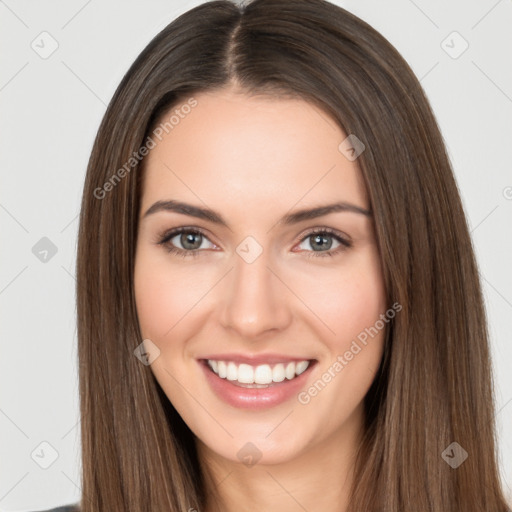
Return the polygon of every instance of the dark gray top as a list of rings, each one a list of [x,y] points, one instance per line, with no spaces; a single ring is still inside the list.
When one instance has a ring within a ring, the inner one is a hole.
[[[79,509],[77,504],[73,504],[69,505],[63,506],[42,511],[36,511],[39,512],[79,512]]]

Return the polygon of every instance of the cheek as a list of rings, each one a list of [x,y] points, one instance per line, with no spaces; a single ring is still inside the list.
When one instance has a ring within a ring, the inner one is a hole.
[[[166,280],[165,276],[160,273],[157,267],[151,266],[145,263],[144,256],[138,258],[135,269],[134,282],[137,312],[143,337],[155,340],[160,339],[163,333],[172,326],[172,321],[171,314],[177,301],[176,294],[171,291],[171,283]]]
[[[341,349],[345,346],[348,339],[352,340],[356,338],[368,328],[373,326],[385,309],[384,291],[377,277],[370,273],[365,275],[352,275],[350,279],[345,281],[343,293],[338,294],[337,309],[337,313],[332,311],[334,326],[334,330]]]
[[[331,351],[344,351],[351,341],[367,328],[374,325],[386,309],[385,292],[378,254],[372,246],[365,251],[361,251],[350,260],[345,261],[336,271],[329,269],[329,273],[318,273],[311,272],[308,278],[301,281],[300,295],[307,298],[307,304],[324,326],[322,330],[324,341],[330,345]]]
[[[141,250],[136,259],[134,277],[134,283],[137,312],[143,337],[162,342],[167,337],[175,335],[176,329],[182,329],[186,322],[180,322],[186,316],[194,315],[194,307],[205,293],[207,289],[207,278],[191,266],[183,266],[173,269],[164,250],[158,257]]]
[[[376,374],[383,354],[385,333],[389,320],[386,314],[385,290],[377,252],[371,252],[365,262],[361,259],[361,265],[352,267],[351,272],[339,278],[336,288],[331,289],[332,305],[329,310],[329,317],[335,334],[331,338],[330,346],[331,358],[323,370],[331,375],[336,375],[336,383],[331,390],[334,394],[330,398],[343,409],[343,402],[354,407],[364,397]]]

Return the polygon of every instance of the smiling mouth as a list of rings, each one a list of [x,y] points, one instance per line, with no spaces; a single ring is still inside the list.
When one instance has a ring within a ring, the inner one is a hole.
[[[249,388],[267,388],[279,384],[288,382],[293,380],[313,366],[318,361],[314,360],[291,361],[286,363],[269,364],[251,365],[243,363],[238,364],[232,361],[205,359],[201,361],[214,373],[220,378],[229,381],[234,385]]]

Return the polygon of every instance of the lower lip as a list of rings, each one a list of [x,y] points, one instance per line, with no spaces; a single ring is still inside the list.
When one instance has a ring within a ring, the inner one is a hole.
[[[305,385],[311,371],[317,361],[311,361],[307,369],[302,373],[291,380],[286,379],[279,383],[271,383],[267,388],[247,388],[239,386],[226,379],[221,378],[211,370],[206,361],[202,360],[199,363],[203,370],[209,384],[218,397],[233,407],[249,409],[264,409],[276,406],[287,401],[294,396],[296,396]]]

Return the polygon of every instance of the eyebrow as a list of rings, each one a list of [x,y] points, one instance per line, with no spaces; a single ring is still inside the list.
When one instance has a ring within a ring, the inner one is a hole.
[[[166,211],[178,213],[202,219],[229,228],[228,224],[218,212],[207,208],[203,208],[179,201],[171,200],[165,201],[157,201],[147,210],[143,216],[145,218],[160,211]],[[345,202],[338,202],[332,204],[324,205],[308,209],[303,209],[283,216],[278,222],[278,224],[291,225],[307,220],[314,219],[331,213],[340,212],[349,212],[361,214],[368,217],[372,217],[372,212],[359,206]]]

